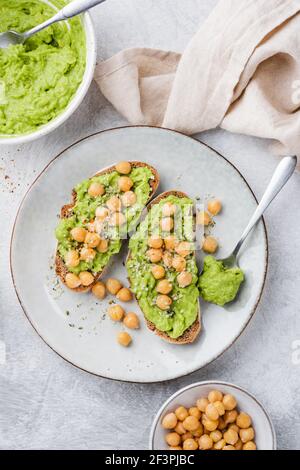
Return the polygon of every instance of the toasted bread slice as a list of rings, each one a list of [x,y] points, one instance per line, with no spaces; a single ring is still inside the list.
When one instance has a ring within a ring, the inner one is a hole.
[[[198,299],[198,316],[194,323],[183,333],[183,335],[175,339],[168,336],[165,332],[158,330],[154,324],[145,318],[146,323],[148,328],[153,332],[164,340],[170,343],[175,344],[180,344],[180,345],[192,343],[195,341],[201,330],[201,313],[200,302]],[[159,203],[161,200],[165,199],[169,196],[173,195],[179,198],[189,198],[186,194],[180,191],[175,190],[171,190],[163,193],[158,196],[149,203],[147,207],[149,211],[154,205]],[[129,260],[131,256],[130,250],[126,259]]]
[[[151,188],[151,191],[149,195],[148,201],[153,197],[158,188],[160,180],[157,170],[153,167],[143,162],[137,161],[130,161],[132,168],[145,167],[150,169],[153,175],[153,179],[148,182]],[[55,265],[56,269],[56,273],[60,278],[62,282],[66,285],[66,276],[68,272],[67,266],[57,250],[56,249]],[[72,203],[65,205],[61,208],[60,217],[61,219],[70,218],[73,214],[73,209],[76,203],[76,199],[77,195],[75,190],[72,191]],[[87,292],[97,283],[104,274],[106,270],[106,266],[102,271],[97,273],[94,277],[94,283],[87,287],[81,286],[71,290],[82,293]],[[103,169],[90,178],[98,176],[116,171],[115,165],[108,167]]]

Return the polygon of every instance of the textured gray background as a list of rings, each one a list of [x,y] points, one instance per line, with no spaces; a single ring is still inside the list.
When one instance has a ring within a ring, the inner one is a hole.
[[[300,367],[293,358],[293,342],[300,340],[299,316],[300,214],[300,175],[296,174],[266,216],[269,237],[270,263],[265,291],[255,317],[246,331],[233,347],[214,363],[191,376],[168,383],[153,385],[124,384],[97,378],[76,369],[61,359],[44,344],[27,321],[18,303],[12,284],[9,271],[9,240],[16,211],[23,195],[36,176],[57,153],[76,140],[98,130],[125,124],[123,120],[104,99],[94,83],[80,108],[67,123],[54,133],[34,143],[18,147],[0,147],[0,387],[0,449],[141,449],[147,447],[149,430],[153,417],[163,401],[180,387],[196,381],[207,379],[227,380],[247,388],[261,400],[270,413],[276,427],[279,449],[299,449],[300,427],[299,375]],[[105,4],[96,8],[92,13],[97,31],[98,59],[105,59],[125,47],[146,46],[182,51],[200,23],[207,17],[217,0],[108,0]],[[253,138],[229,134],[219,130],[203,134],[199,137],[222,153],[240,169],[256,193],[260,197],[278,161],[271,153],[270,143]],[[3,365],[3,355],[4,343],[6,347],[6,360]]]

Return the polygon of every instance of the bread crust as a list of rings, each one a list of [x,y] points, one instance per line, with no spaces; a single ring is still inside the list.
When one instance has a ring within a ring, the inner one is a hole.
[[[148,201],[153,197],[157,190],[159,185],[160,180],[158,171],[153,167],[143,162],[137,161],[130,161],[133,168],[146,167],[150,169],[153,174],[154,178],[153,180],[150,180],[151,193],[150,193]],[[56,249],[55,263],[55,267],[56,273],[64,284],[66,285],[66,277],[68,270],[63,260]],[[72,217],[73,209],[76,203],[76,193],[74,189],[72,192],[72,199],[71,203],[65,205],[61,208],[60,215],[61,219]],[[76,288],[71,290],[75,292],[82,293],[90,291],[95,284],[99,281],[106,271],[106,266],[102,271],[96,274],[94,278],[94,282],[88,287],[80,286]],[[92,176],[93,177],[98,176],[116,171],[115,165],[113,165],[103,169],[99,172]]]

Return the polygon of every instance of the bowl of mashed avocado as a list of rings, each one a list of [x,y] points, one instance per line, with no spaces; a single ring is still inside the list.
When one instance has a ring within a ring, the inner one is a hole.
[[[0,49],[0,144],[18,144],[27,142],[47,134],[55,129],[68,119],[80,104],[87,92],[93,77],[96,59],[95,34],[89,13],[54,24],[29,39],[22,45],[13,45],[5,49]],[[28,30],[52,16],[68,2],[67,0],[0,0],[0,15],[1,19],[0,33],[11,29],[21,32]]]

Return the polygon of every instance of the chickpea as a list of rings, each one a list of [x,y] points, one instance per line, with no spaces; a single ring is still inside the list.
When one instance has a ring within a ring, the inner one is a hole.
[[[211,404],[212,403],[219,401],[222,401],[223,399],[223,393],[218,390],[213,390],[209,392],[208,396],[208,400]]]
[[[79,277],[72,273],[67,273],[65,279],[66,284],[70,289],[74,289],[79,287],[81,285],[81,281]]]
[[[89,262],[93,261],[96,255],[96,253],[94,249],[86,247],[83,247],[80,252],[80,259],[84,261]]]
[[[120,301],[124,302],[128,302],[132,300],[133,298],[132,291],[131,293],[130,289],[123,287],[117,292],[116,296]]]
[[[214,216],[218,215],[220,212],[222,208],[222,205],[221,201],[217,199],[213,199],[213,200],[208,201],[207,207],[209,212]]]
[[[135,193],[132,191],[127,191],[121,196],[121,200],[124,207],[129,207],[133,206],[136,202],[137,201],[137,197]]]
[[[124,309],[119,305],[113,305],[115,306],[110,306],[108,309],[108,313],[112,321],[118,322],[122,321],[123,317],[124,317],[125,313]]]
[[[147,256],[152,263],[157,263],[162,260],[163,253],[161,249],[150,248],[146,253]]]
[[[174,447],[178,446],[180,444],[181,440],[181,439],[180,435],[175,432],[171,432],[173,433],[168,433],[165,437],[165,439],[168,445]]]
[[[229,429],[229,430],[225,432],[223,436],[227,444],[234,445],[236,444],[239,438],[238,433],[233,429]]]
[[[226,411],[227,410],[232,410],[237,406],[237,402],[234,396],[230,394],[226,394],[223,398],[223,403]]]
[[[122,206],[120,198],[117,196],[112,196],[106,203],[107,206],[110,211],[113,212],[120,211]]]
[[[151,268],[151,271],[155,279],[159,280],[160,279],[164,278],[165,274],[165,270],[162,266],[154,264]]]
[[[189,416],[183,421],[183,425],[186,430],[192,432],[192,431],[196,431],[199,427],[200,423],[198,419],[194,416]]]
[[[220,416],[219,421],[218,429],[222,431],[223,430],[227,427],[227,425],[222,417],[221,418]]]
[[[190,408],[189,409],[189,415],[196,417],[199,420],[201,418],[201,414],[200,410],[196,407],[192,407]]]
[[[176,413],[167,413],[169,414],[165,415],[162,421],[162,425],[164,429],[166,429],[170,430],[175,428],[177,424],[177,418],[175,414]]]
[[[221,450],[225,447],[226,443],[224,439],[223,439],[219,440],[219,441],[215,443],[213,448],[216,450]]]
[[[182,435],[186,433],[186,431],[182,423],[183,422],[178,422],[175,428],[174,428],[177,433],[177,434]]]
[[[95,213],[96,218],[100,221],[104,221],[109,215],[109,211],[108,208],[99,206],[96,210]]]
[[[113,278],[109,278],[106,283],[106,287],[109,293],[113,295],[116,295],[123,286],[121,282],[118,280]]]
[[[241,449],[242,451],[243,445],[243,444],[241,440],[239,438],[237,442],[234,446],[235,448],[235,449],[240,451]]]
[[[192,432],[193,437],[199,438],[200,437],[203,435],[204,431],[203,424],[202,426],[201,422],[199,428],[195,431]]]
[[[182,257],[178,255],[176,255],[173,259],[172,263],[172,267],[178,272],[181,272],[185,270],[186,266],[186,260]]]
[[[177,280],[179,287],[184,288],[190,285],[191,284],[193,279],[192,274],[186,271],[182,271],[177,277]]]
[[[120,345],[126,347],[128,347],[132,341],[132,339],[130,335],[126,332],[120,332],[117,337],[117,340]]]
[[[118,181],[118,186],[120,191],[127,192],[132,188],[133,184],[133,182],[130,177],[126,176],[121,176]]]
[[[214,405],[215,404],[209,403],[211,404],[207,405],[205,412],[205,414],[209,420],[213,420],[214,421],[218,420],[219,416],[219,414],[217,410]]]
[[[168,217],[173,216],[176,212],[176,205],[175,205],[170,202],[166,202],[162,207],[162,214],[164,217]]]
[[[98,246],[97,247],[97,251],[100,253],[106,253],[108,251],[109,241],[105,239],[101,239]]]
[[[188,439],[192,439],[193,438],[193,434],[192,436],[191,432],[187,432],[181,436],[182,439],[182,443],[183,442]]]
[[[148,246],[151,248],[158,249],[162,247],[163,245],[163,240],[158,236],[153,236],[148,239]]]
[[[162,219],[160,224],[162,232],[170,232],[174,227],[174,222],[173,218],[169,217],[166,217]]]
[[[218,247],[218,243],[216,239],[214,237],[210,236],[206,236],[203,240],[202,247],[203,251],[210,254],[214,254],[217,251]]]
[[[84,242],[87,231],[84,228],[80,227],[76,227],[72,229],[70,233],[72,238],[76,241],[80,243],[82,243]]]
[[[241,412],[238,416],[236,420],[236,423],[239,428],[245,429],[250,427],[252,422],[251,417],[247,414],[243,412]]]
[[[210,432],[215,431],[218,427],[218,420],[213,420],[209,419],[206,415],[203,415],[202,419],[202,423],[205,429]]]
[[[209,403],[208,399],[203,397],[204,398],[199,398],[196,403],[196,404],[198,408],[201,412],[205,412],[205,410],[207,406]]]
[[[174,446],[176,447],[169,447],[169,450],[182,450],[182,447],[178,446]]]
[[[239,434],[240,428],[235,424],[230,424],[228,427],[228,429],[231,429],[235,431]]]
[[[213,441],[211,437],[206,434],[203,434],[199,439],[199,449],[202,450],[208,450],[212,448],[213,446]]]
[[[171,235],[165,238],[164,239],[165,248],[168,250],[174,250],[178,243],[178,241],[175,237],[174,235]]]
[[[242,446],[242,450],[248,451],[250,450],[255,451],[257,449],[256,445],[253,441],[249,441]]]
[[[250,427],[246,429],[240,429],[240,438],[243,443],[246,443],[253,440],[255,435],[254,430],[252,427]]]
[[[214,406],[217,410],[219,414],[219,416],[223,416],[225,413],[225,409],[223,403],[220,401],[216,401],[212,403],[214,404]]]
[[[129,162],[125,161],[121,161],[115,165],[115,168],[117,172],[124,175],[128,175],[131,171],[131,164]]]
[[[171,253],[166,251],[163,255],[163,262],[165,266],[169,268],[172,267],[173,259],[172,255],[171,254]]]
[[[131,312],[124,317],[123,323],[127,328],[132,329],[138,329],[140,326],[139,318],[138,317],[135,313]]]
[[[198,445],[195,439],[188,439],[183,442],[183,450],[188,450],[190,451],[198,449]]]
[[[223,451],[228,450],[230,451],[231,450],[236,450],[234,446],[230,445],[225,445],[227,446],[224,446],[222,450],[225,450]]]
[[[202,225],[207,226],[211,224],[212,224],[212,220],[209,214],[205,211],[201,211],[197,213],[196,220],[197,225]]]
[[[111,216],[109,222],[110,225],[113,226],[121,226],[125,224],[126,223],[126,219],[125,215],[121,212],[114,212]]]
[[[89,231],[86,235],[85,240],[85,244],[90,248],[96,248],[99,244],[100,240],[100,236],[96,233],[89,233]]]
[[[156,291],[160,293],[161,294],[168,294],[172,291],[173,287],[172,284],[169,280],[165,279],[159,281],[156,287]]]
[[[185,258],[186,257],[191,254],[192,250],[191,249],[191,245],[189,242],[183,241],[184,242],[180,242],[175,248],[176,253],[181,256]]]
[[[77,251],[76,250],[72,250],[68,252],[67,253],[65,257],[65,263],[67,267],[71,267],[73,268],[78,266],[80,262],[79,255]]]
[[[89,187],[88,192],[89,196],[96,198],[96,197],[101,196],[105,194],[105,189],[103,185],[97,182],[93,182]]]
[[[92,287],[92,293],[99,299],[104,299],[106,295],[106,290],[105,285],[104,283],[99,281]]]
[[[84,271],[79,274],[79,278],[81,282],[82,285],[86,287],[90,286],[94,281],[94,277],[91,273],[87,271]]]
[[[158,308],[165,311],[169,309],[172,303],[172,299],[169,296],[165,295],[158,295],[156,300],[156,304]]]
[[[214,443],[218,442],[222,439],[222,435],[221,431],[217,430],[210,432],[210,436]]]
[[[183,421],[189,416],[188,410],[184,407],[183,406],[179,406],[175,411],[176,417],[177,415],[178,420]]]
[[[236,410],[232,410],[230,411],[226,411],[224,415],[224,421],[226,425],[230,424],[235,422],[238,414]]]

